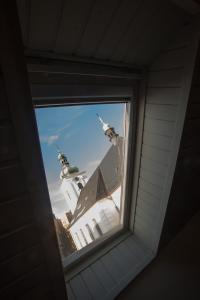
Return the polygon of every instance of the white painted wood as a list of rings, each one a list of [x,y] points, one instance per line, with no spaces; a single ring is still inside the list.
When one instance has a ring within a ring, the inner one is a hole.
[[[158,222],[159,214],[156,215],[156,214],[145,213],[139,209],[138,210],[136,213],[135,219],[138,227],[139,224],[140,228],[142,228],[147,233],[153,237],[156,238],[156,233]]]
[[[183,73],[182,74],[183,69],[181,67],[180,69],[170,70],[158,71],[150,72],[149,77],[148,86],[151,87],[181,87],[182,83],[182,79]]]
[[[157,80],[158,93],[155,93],[155,84],[149,102],[147,93],[147,113],[144,117],[148,119],[143,132],[143,122],[140,126],[140,141],[142,140],[138,157],[137,168],[140,173],[138,183],[135,179],[135,184],[136,190],[134,194],[136,198],[134,214],[134,234],[128,237],[96,261],[89,266],[87,272],[90,275],[77,275],[69,282],[73,284],[72,291],[79,300],[80,290],[78,295],[75,294],[75,290],[80,283],[83,292],[81,294],[87,297],[87,291],[89,294],[89,298],[97,287],[92,288],[89,286],[94,278],[91,278],[91,272],[93,272],[100,285],[95,282],[94,287],[101,285],[106,292],[103,299],[113,299],[152,259],[155,256],[161,232],[174,173],[183,125],[191,81],[194,64],[195,50],[186,57],[193,59],[186,60],[186,66],[181,69],[168,70],[161,72],[155,72],[162,78],[154,77],[154,84]],[[170,83],[173,87],[179,86],[179,89],[173,88],[168,89],[161,87],[161,83],[170,87]],[[157,120],[158,115],[165,116],[162,122]],[[103,274],[107,273],[107,278],[100,278],[99,272]],[[152,78],[150,75],[149,86],[152,86]],[[160,95],[155,97],[155,104],[153,101],[153,94]],[[159,124],[161,128],[159,133],[157,130]],[[143,103],[141,114],[144,108],[144,101]],[[173,101],[169,99],[171,94]],[[107,279],[111,283],[107,285]],[[163,90],[163,99],[161,92]],[[150,113],[151,117],[146,115]],[[173,121],[173,127],[170,125]],[[143,101],[145,97],[143,94]]]
[[[143,144],[146,145],[154,147],[161,150],[171,150],[172,140],[172,138],[155,134],[154,134],[144,131],[143,140]]]
[[[107,291],[108,292],[118,283],[116,282],[115,282],[112,276],[112,274],[108,273],[105,267],[100,260],[95,261],[90,267],[95,274],[101,284]]]
[[[143,270],[144,266],[147,266],[155,255],[151,254],[147,256],[144,256],[142,261],[135,267],[133,268],[129,268],[126,275],[123,279],[119,281],[117,286],[113,289],[111,289],[107,296],[106,295],[105,300],[115,299],[115,298],[139,273]]]
[[[148,253],[148,250],[144,248],[144,247],[139,244],[139,240],[138,242],[134,237],[134,235],[132,235],[124,241],[124,243],[131,255],[132,264],[137,265],[139,261],[143,259]]]
[[[174,121],[168,122],[167,122],[163,120],[149,119],[151,118],[146,117],[144,123],[144,129],[145,131],[150,133],[162,135],[170,137],[173,136],[174,130]]]
[[[155,245],[155,250],[157,250],[164,220],[165,214],[167,207],[169,197],[176,165],[180,144],[183,128],[187,106],[188,101],[190,93],[191,86],[195,63],[197,53],[199,44],[199,36],[196,36],[188,48],[187,57],[184,70],[184,74],[182,84],[182,91],[180,104],[178,113],[176,121],[176,125],[173,138],[173,151],[171,152],[169,169],[166,178],[162,201],[161,203],[160,222],[157,231],[157,237]]]
[[[139,188],[140,188],[145,191],[149,193],[151,195],[158,198],[159,200],[162,197],[163,189],[155,185],[150,183],[144,179],[140,177],[139,184]]]
[[[163,68],[161,71],[150,71],[148,84],[147,101],[145,112],[144,130],[143,139],[139,186],[137,201],[134,230],[135,234],[143,240],[147,246],[151,248],[153,252],[157,251],[160,236],[168,201],[176,163],[184,121],[186,108],[189,95],[196,52],[197,52],[197,43],[195,40],[193,44],[191,43],[183,48],[178,48],[174,51],[167,51],[162,54],[154,64],[152,68],[156,69]],[[167,67],[171,57],[171,67],[179,67],[168,70]],[[197,107],[194,111],[198,110]]]
[[[101,262],[103,263],[109,274],[113,277],[116,282],[118,282],[119,278],[121,277],[121,273],[122,271],[119,266],[118,264],[117,266],[115,259],[114,261],[112,254],[111,256],[111,251],[110,251],[101,258]]]
[[[30,2],[29,14],[29,20],[30,24],[29,31],[28,47],[34,49],[47,50],[51,50],[54,46],[54,41],[56,40],[57,32],[62,12],[62,0],[53,1],[45,0],[42,1],[38,0],[28,1],[26,2]]]
[[[185,59],[186,55],[185,47],[184,47],[180,49],[174,49],[174,50],[162,53],[160,55],[152,65],[151,64],[150,70],[153,71],[157,70],[170,69],[183,67],[185,63]]]
[[[127,253],[127,249],[122,245],[119,249],[119,244],[117,247],[113,248],[110,254],[113,260],[117,266],[120,270],[120,277],[122,278],[126,275],[128,266],[130,266],[131,259],[130,257],[126,257]],[[123,249],[123,250],[121,249],[122,247]]]
[[[160,201],[162,201],[158,198],[153,196],[149,193],[143,190],[139,187],[138,192],[138,199],[139,197],[140,201],[142,201],[150,205],[152,208],[153,209],[157,210],[160,206]],[[139,200],[138,203],[139,205]]]
[[[134,243],[134,241],[129,237],[122,243],[120,243],[116,249],[118,250],[118,253],[119,259],[120,257],[123,262],[123,263],[126,268],[126,272],[129,267],[130,269],[130,266],[138,264],[138,257],[135,253],[135,249],[134,247],[134,252],[131,247]]]
[[[73,292],[69,283],[66,284],[67,292],[68,300],[76,300],[76,299]]]
[[[176,112],[176,107],[171,105],[167,105],[163,106],[164,105],[150,104],[146,104],[145,115],[146,116],[149,118],[156,119],[160,120],[173,121],[176,119],[176,115],[177,111]]]
[[[69,282],[76,299],[79,300],[91,300],[93,299],[90,293],[89,292],[88,288],[85,284],[82,278],[81,279],[81,275],[77,275]]]
[[[142,150],[142,154],[143,156],[148,158],[156,162],[161,163],[167,165],[168,163],[170,152],[170,151],[162,149],[155,148],[154,146],[151,146],[143,144]]]
[[[153,235],[154,235],[151,231],[150,233],[148,227],[144,225],[144,224],[139,221],[141,220],[136,219],[134,228],[134,232],[135,236],[142,240],[145,246],[153,251],[155,242],[155,236],[153,239]]]
[[[85,0],[83,5],[81,5],[79,0],[67,0],[69,1],[64,1],[64,5],[62,15],[62,17],[60,21],[60,25],[58,29],[57,37],[55,41],[54,50],[58,53],[63,53],[70,54],[74,52],[78,45],[82,35],[85,24],[89,16],[93,4],[92,0]]]
[[[157,104],[164,105],[177,105],[179,102],[180,98],[181,88],[173,88],[159,87],[152,88],[154,87],[148,87],[147,92],[147,103]]]
[[[166,164],[162,164],[154,161],[155,160],[152,160],[147,157],[142,155],[141,162],[141,168],[145,170],[152,171],[162,176],[165,176],[167,171],[167,166]]]
[[[151,171],[146,170],[141,167],[140,173],[140,177],[145,180],[152,184],[153,184],[161,188],[163,187],[165,179],[165,176],[162,176],[157,173],[155,173]]]
[[[88,268],[81,272],[81,276],[90,293],[91,294],[93,299],[99,299],[99,300],[104,298],[104,297],[107,292],[104,288],[102,284],[99,281],[95,274],[91,269],[92,268]]]
[[[142,80],[140,87],[140,101],[138,109],[138,114],[137,131],[136,136],[135,157],[135,161],[133,179],[132,196],[131,203],[130,224],[130,229],[133,230],[134,222],[135,209],[137,201],[137,192],[139,179],[140,165],[142,146],[143,133],[144,121],[145,106],[146,96],[146,81]]]
[[[162,203],[158,203],[157,207],[153,206],[152,205],[151,203],[143,201],[144,200],[139,197],[141,196],[138,196],[138,202],[136,214],[137,214],[141,217],[143,217],[153,224],[156,218],[158,218],[158,213],[160,208],[160,204]]]

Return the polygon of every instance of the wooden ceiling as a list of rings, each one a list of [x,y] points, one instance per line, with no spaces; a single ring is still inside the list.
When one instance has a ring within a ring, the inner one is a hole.
[[[73,59],[83,58],[91,60],[95,60],[121,63],[140,66],[147,65],[155,58],[174,33],[187,19],[187,14],[180,8],[168,1],[152,0],[64,0],[17,0],[24,44],[27,55],[32,56],[41,56],[70,57]]]

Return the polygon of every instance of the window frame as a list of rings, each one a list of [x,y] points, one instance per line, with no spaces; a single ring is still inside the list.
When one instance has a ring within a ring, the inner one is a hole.
[[[102,236],[97,240],[81,249],[77,252],[73,253],[67,258],[62,260],[63,265],[65,272],[69,272],[69,270],[76,270],[77,266],[83,265],[87,265],[87,258],[90,256],[96,259],[101,256],[104,251],[102,252],[103,249],[110,249],[114,246],[116,241],[122,239],[134,229],[130,229],[130,223],[134,216],[134,210],[130,208],[132,207],[133,176],[134,170],[136,130],[137,118],[136,120],[137,113],[136,111],[137,107],[136,103],[137,97],[134,93],[134,88],[129,86],[122,86],[121,92],[119,92],[120,88],[115,86],[108,87],[110,86],[101,86],[102,91],[105,88],[109,92],[106,96],[105,92],[103,97],[94,95],[94,96],[87,98],[86,94],[78,95],[80,96],[75,95],[72,97],[68,97],[66,93],[64,97],[47,97],[41,98],[33,96],[34,108],[55,107],[64,106],[98,104],[124,103],[128,103],[129,107],[129,114],[128,135],[126,143],[126,149],[125,168],[126,166],[125,174],[126,174],[123,185],[125,186],[124,191],[125,201],[123,206],[124,210],[121,214],[123,217],[123,225],[120,225]],[[114,96],[118,91],[120,96],[116,95]],[[77,94],[77,90],[72,92]],[[93,84],[90,88],[94,89]],[[89,87],[87,86],[86,90],[88,91]],[[137,92],[138,85],[135,89]],[[112,93],[112,97],[108,94]]]

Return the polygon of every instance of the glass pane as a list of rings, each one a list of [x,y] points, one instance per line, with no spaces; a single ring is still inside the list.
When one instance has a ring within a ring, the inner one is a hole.
[[[44,164],[56,230],[61,254],[63,259],[74,253],[112,233],[115,229],[120,228],[124,203],[124,183],[125,165],[127,128],[128,120],[127,103],[104,104],[96,104],[39,108],[35,110]]]

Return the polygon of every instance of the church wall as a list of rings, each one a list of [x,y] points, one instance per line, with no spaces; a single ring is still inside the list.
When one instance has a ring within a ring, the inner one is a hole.
[[[61,188],[61,190],[63,194],[68,206],[72,213],[74,213],[77,203],[80,191],[79,193],[74,183],[73,183],[71,178],[69,179],[64,179],[66,178],[62,179]]]
[[[103,234],[107,233],[108,231],[112,229],[116,226],[119,225],[119,214],[117,210],[113,201],[109,199],[104,199],[97,202],[71,226],[70,231],[71,234],[75,242],[79,249],[83,248],[77,240],[77,233],[82,245],[85,246],[93,241],[89,232],[86,226],[87,225],[89,225],[90,229],[91,229],[94,240],[99,238],[101,235],[98,231],[96,227],[93,219],[96,219],[95,220],[99,226],[102,233]],[[87,243],[85,241],[81,232],[82,229],[85,239],[86,237]]]

